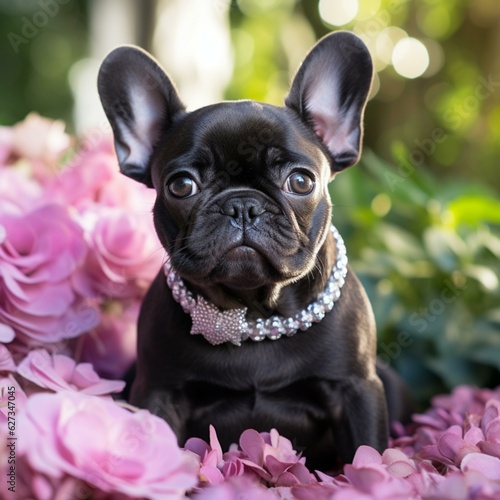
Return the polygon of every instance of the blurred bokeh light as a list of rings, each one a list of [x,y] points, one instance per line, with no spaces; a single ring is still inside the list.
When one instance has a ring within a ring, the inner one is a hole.
[[[322,20],[329,25],[337,27],[345,25],[355,19],[358,13],[358,0],[320,0],[318,6],[320,15]]]
[[[392,54],[392,63],[396,72],[401,76],[412,79],[423,75],[429,65],[429,54],[424,44],[417,39],[408,37],[400,40],[394,46]]]

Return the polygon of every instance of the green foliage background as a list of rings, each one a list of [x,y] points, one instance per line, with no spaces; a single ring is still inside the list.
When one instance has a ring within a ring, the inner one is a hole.
[[[365,15],[373,2],[360,2],[360,17],[342,28],[367,33],[373,25],[389,19],[388,24],[404,28],[410,36],[437,43],[444,60],[441,67],[433,76],[411,80],[400,77],[390,66],[379,73],[381,90],[368,104],[365,119],[365,148],[361,164],[337,176],[331,186],[335,223],[346,239],[351,264],[365,285],[376,315],[381,358],[395,367],[408,382],[418,401],[424,404],[435,394],[461,384],[496,387],[500,382],[500,219],[498,160],[500,156],[500,61],[495,48],[500,41],[500,4],[492,2],[443,1],[435,0],[395,1],[385,0],[372,15]],[[231,15],[237,59],[242,62],[227,93],[228,98],[246,97],[281,104],[295,67],[290,56],[290,46],[306,51],[310,33],[319,38],[333,29],[319,18],[317,2],[287,0],[270,2],[245,0],[233,5]],[[249,36],[253,47],[253,58],[247,56],[244,41]],[[476,95],[476,89],[483,81],[490,81],[489,90]],[[306,48],[296,42],[302,37]]]
[[[359,14],[352,22],[340,28],[368,34],[376,24],[396,26],[434,47],[443,64],[431,75],[413,80],[402,79],[390,65],[378,73],[381,88],[368,105],[365,117],[365,148],[361,164],[338,176],[331,186],[335,221],[346,240],[350,262],[365,284],[377,317],[380,355],[400,372],[423,404],[434,394],[463,383],[491,386],[500,384],[500,215],[498,162],[500,148],[500,4],[495,0],[359,0]],[[22,16],[30,16],[40,8],[36,0],[17,2],[0,0],[0,63],[3,71],[0,81],[0,124],[11,125],[34,109],[45,116],[67,120],[71,131],[71,95],[67,76],[73,63],[88,54],[88,1],[72,0],[31,40],[14,52],[6,34],[20,31]],[[296,66],[315,40],[333,29],[320,18],[317,0],[232,0],[229,11],[235,57],[235,73],[225,95],[229,99],[250,98],[281,105]]]

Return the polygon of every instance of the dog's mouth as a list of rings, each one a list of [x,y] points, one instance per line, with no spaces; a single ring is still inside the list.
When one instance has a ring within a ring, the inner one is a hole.
[[[209,274],[210,281],[214,284],[221,284],[234,289],[254,289],[265,285],[276,279],[276,271],[265,254],[259,248],[254,245],[244,244],[234,245],[225,251]]]
[[[243,245],[238,245],[231,248],[226,252],[224,257],[234,260],[242,259],[245,260],[249,258],[254,258],[256,254],[260,255],[260,252],[251,245],[241,244]]]

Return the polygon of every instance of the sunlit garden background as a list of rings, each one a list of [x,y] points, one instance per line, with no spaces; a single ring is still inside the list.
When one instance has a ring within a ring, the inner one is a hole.
[[[364,153],[361,164],[340,175],[331,186],[335,223],[346,239],[350,260],[366,287],[377,317],[380,356],[403,375],[422,404],[435,394],[464,383],[493,388],[500,383],[500,170],[500,5],[497,0],[257,0],[142,1],[120,0],[24,0],[20,2],[0,0],[0,65],[0,125],[13,125],[34,110],[43,116],[63,120],[69,133],[80,134],[90,130],[107,130],[98,100],[95,78],[101,60],[116,44],[137,43],[153,53],[173,76],[187,105],[193,108],[221,99],[249,98],[281,105],[293,72],[315,40],[332,30],[347,29],[359,34],[372,52],[376,73],[365,117]]]

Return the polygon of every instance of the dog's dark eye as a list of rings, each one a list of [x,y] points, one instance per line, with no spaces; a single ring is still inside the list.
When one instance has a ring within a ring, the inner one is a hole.
[[[199,192],[199,188],[195,181],[191,177],[185,176],[179,176],[170,181],[168,185],[168,189],[173,196],[180,198],[186,198],[195,194]]]
[[[312,178],[307,175],[299,172],[295,172],[288,177],[283,186],[283,189],[288,192],[301,195],[306,195],[312,192],[314,188],[314,182]]]

